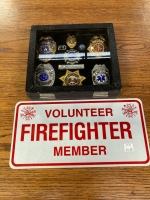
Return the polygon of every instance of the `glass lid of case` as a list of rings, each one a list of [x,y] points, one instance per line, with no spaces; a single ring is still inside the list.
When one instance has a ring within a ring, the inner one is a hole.
[[[34,82],[36,86],[70,86],[93,85],[99,85],[110,84],[111,80],[111,55],[109,50],[109,46],[107,29],[94,29],[90,30],[81,30],[47,31],[38,31],[37,33],[35,69],[34,78]]]

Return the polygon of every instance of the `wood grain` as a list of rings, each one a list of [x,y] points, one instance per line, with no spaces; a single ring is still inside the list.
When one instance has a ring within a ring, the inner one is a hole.
[[[37,0],[33,1],[25,0],[0,0],[0,89],[1,93],[0,100],[0,199],[16,199],[20,200],[33,199],[40,200],[55,199],[81,199],[123,200],[130,199],[150,199],[150,167],[127,167],[105,168],[90,168],[58,169],[43,169],[21,170],[14,170],[10,169],[9,164],[10,147],[14,112],[14,106],[18,101],[29,100],[25,93],[25,85],[28,53],[29,33],[31,25],[46,24],[94,23],[110,22],[114,23],[121,75],[123,90],[119,98],[140,98],[143,103],[148,133],[150,133],[150,34],[150,0],[127,0],[123,1],[115,0],[106,0],[108,1],[97,0],[90,1],[84,0],[74,0],[70,1],[54,0]]]

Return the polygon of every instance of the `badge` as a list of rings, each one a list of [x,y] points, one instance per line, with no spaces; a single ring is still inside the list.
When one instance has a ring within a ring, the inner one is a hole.
[[[66,70],[66,74],[63,76],[59,78],[62,82],[63,80],[63,86],[78,86],[82,85],[82,81],[86,79],[85,77],[80,75],[79,72],[79,70],[77,70],[73,72],[72,72],[68,70]]]
[[[48,62],[50,59],[51,61],[51,59],[55,53],[57,48],[56,42],[49,36],[45,37],[41,37],[39,41],[38,52],[38,56],[39,60],[40,60],[44,62]]]
[[[34,78],[34,82],[36,86],[52,86],[54,84],[55,78],[55,73],[54,69],[51,64],[47,63],[49,64],[39,64],[36,69],[35,71]]]
[[[90,41],[89,47],[86,49],[90,52],[104,52],[106,47],[105,44],[105,39],[101,36],[94,36]]]
[[[81,58],[80,54],[77,50],[73,49],[69,49],[71,50],[67,50],[64,54],[64,58],[66,63],[69,64],[73,64],[78,63]]]
[[[78,47],[80,51],[84,51],[85,49],[86,48],[84,44],[80,44],[79,47]]]
[[[67,43],[68,47],[73,48],[76,46],[77,42],[76,38],[73,34],[72,36],[69,35],[66,40],[66,45]]]
[[[104,64],[102,65],[98,64],[100,65],[97,64],[93,67],[92,72],[92,77],[93,85],[109,84],[110,80],[109,72],[105,65]]]

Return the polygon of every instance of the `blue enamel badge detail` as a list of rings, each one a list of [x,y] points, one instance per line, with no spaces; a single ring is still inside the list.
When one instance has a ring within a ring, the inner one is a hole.
[[[40,81],[47,81],[48,79],[48,75],[45,73],[41,73],[39,77]]]
[[[103,82],[107,81],[106,80],[106,76],[104,75],[98,75],[97,77],[97,81],[102,83]]]
[[[47,46],[43,46],[42,48],[42,52],[40,53],[45,53],[49,52],[49,47]]]

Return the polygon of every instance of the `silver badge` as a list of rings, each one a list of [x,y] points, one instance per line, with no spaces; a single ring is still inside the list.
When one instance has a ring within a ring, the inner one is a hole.
[[[110,80],[109,70],[107,68],[104,64],[100,65],[102,64],[97,64],[93,67],[92,72],[92,77],[93,85],[109,84]]]
[[[73,64],[78,63],[81,58],[80,54],[77,50],[73,49],[69,49],[71,50],[67,50],[64,55],[65,62],[68,64]]]
[[[51,64],[47,63],[49,64],[39,64],[36,69],[35,71],[34,78],[34,82],[36,86],[52,86],[54,84],[55,78],[55,73],[54,69]]]

